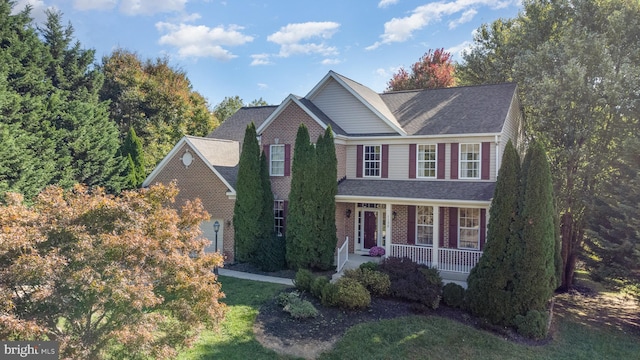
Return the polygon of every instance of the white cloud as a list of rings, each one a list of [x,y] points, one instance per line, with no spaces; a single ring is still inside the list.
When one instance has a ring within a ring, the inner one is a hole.
[[[468,22],[472,20],[474,16],[478,13],[478,11],[474,9],[469,9],[463,13],[459,19],[452,21],[449,22],[449,29],[453,29],[457,27],[457,26]]]
[[[194,13],[192,14],[187,14],[183,15],[180,19],[181,22],[192,22],[200,19],[203,17],[198,13]]]
[[[385,8],[391,5],[397,4],[399,0],[382,0],[378,3],[378,7],[381,8]]]
[[[258,83],[257,85],[260,90],[268,89],[268,85],[263,83]]]
[[[327,58],[329,59],[325,59],[320,63],[323,65],[335,65],[341,63],[341,60],[337,59],[331,59]]]
[[[253,66],[266,65],[273,64],[270,60],[270,55],[268,54],[263,53],[261,54],[255,54],[251,55],[252,61],[250,65]]]
[[[118,0],[74,0],[73,4],[74,8],[81,11],[92,10],[109,10],[115,8],[118,3]]]
[[[287,57],[297,54],[310,54],[315,53],[327,56],[339,54],[336,48],[325,44],[324,40],[330,39],[340,26],[340,24],[333,22],[309,22],[303,23],[289,24],[281,28],[279,31],[268,36],[266,40],[280,45],[279,57]],[[319,38],[321,42],[312,42],[306,41],[315,38]]]
[[[12,10],[12,14],[16,14],[24,10],[27,5],[31,5],[31,11],[30,16],[38,23],[43,23],[46,21],[46,17],[45,10],[50,9],[55,10],[56,8],[52,6],[46,6],[43,0],[17,0]]]
[[[365,49],[369,50],[373,50],[384,44],[408,41],[414,32],[420,30],[434,22],[440,21],[443,16],[448,16],[459,13],[463,13],[459,21],[476,14],[469,11],[480,6],[486,6],[494,9],[506,7],[513,2],[510,0],[454,0],[452,1],[445,1],[431,2],[414,9],[409,16],[398,18],[393,18],[384,24],[384,33],[380,36],[380,40]]]
[[[158,13],[180,11],[184,10],[185,5],[188,0],[122,0],[120,4],[120,11],[127,15],[150,15]]]
[[[390,77],[390,76],[386,69],[380,68],[379,68],[375,70],[375,74],[378,76],[387,78]]]
[[[161,32],[167,32],[159,39],[159,43],[165,45],[171,45],[178,48],[178,54],[182,57],[212,57],[219,60],[228,60],[237,57],[227,50],[222,46],[238,46],[253,41],[253,37],[240,33],[243,27],[235,25],[229,25],[228,27],[220,26],[213,28],[201,25],[197,26],[184,24],[175,24],[163,22],[158,22],[155,27]]]
[[[474,43],[471,41],[465,41],[461,43],[445,50],[445,51],[451,53],[452,57],[461,59],[464,53],[470,51],[473,47]]]

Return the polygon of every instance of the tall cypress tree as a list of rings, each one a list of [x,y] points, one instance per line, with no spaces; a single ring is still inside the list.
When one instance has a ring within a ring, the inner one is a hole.
[[[128,166],[127,167],[127,171],[125,175],[128,180],[127,187],[136,188],[142,184],[146,177],[144,157],[141,139],[137,136],[134,128],[130,127],[121,149],[121,153],[123,157],[127,157]]]
[[[513,261],[514,247],[512,233],[518,214],[520,175],[520,158],[510,139],[504,150],[503,160],[499,172],[495,190],[491,205],[487,235],[487,239],[483,254],[478,263],[471,271],[467,280],[468,287],[466,294],[469,309],[472,313],[485,318],[495,324],[509,324],[516,314],[510,304],[514,278],[514,268],[519,265]]]
[[[335,216],[335,197],[337,194],[337,161],[333,133],[330,125],[325,131],[324,136],[320,135],[316,143],[317,165],[317,190],[316,197],[318,210],[316,218],[317,222],[316,250],[317,256],[317,262],[312,266],[322,269],[328,269],[333,265],[335,248],[337,243]]]
[[[317,210],[316,191],[316,158],[315,149],[311,143],[307,126],[300,124],[296,137],[292,170],[291,190],[289,196],[289,204],[287,217],[286,240],[286,256],[288,264],[291,268],[302,268],[309,267],[316,263],[315,239],[317,235],[316,230],[316,214]]]
[[[255,126],[252,122],[247,126],[244,137],[241,155],[239,160],[238,179],[236,185],[236,199],[234,207],[233,226],[234,224],[234,237],[237,253],[235,256],[238,261],[249,261],[255,254],[258,248],[258,243],[263,231],[259,219],[263,212],[263,195],[261,179],[260,160],[260,151]]]
[[[517,253],[514,257],[514,283],[513,294],[511,303],[517,313],[525,316],[530,310],[545,311],[548,302],[551,298],[558,282],[556,274],[556,238],[557,233],[554,227],[557,223],[554,219],[555,213],[550,167],[543,147],[539,142],[533,141],[530,145],[524,166],[522,175],[524,186],[519,226],[521,226],[520,231],[515,232]]]

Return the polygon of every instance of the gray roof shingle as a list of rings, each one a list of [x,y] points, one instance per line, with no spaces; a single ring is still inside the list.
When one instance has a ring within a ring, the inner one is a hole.
[[[474,86],[424,90],[391,92],[380,95],[405,131],[410,135],[459,134],[484,133],[500,133],[506,119],[511,103],[516,91],[516,83]]]
[[[276,109],[278,106],[260,106],[258,107],[242,107],[233,115],[227,119],[215,129],[207,135],[208,138],[212,138],[234,140],[239,142],[243,141],[245,132],[247,125],[253,121],[257,129]]]
[[[223,178],[235,189],[237,181],[238,171],[239,166],[237,165],[232,167],[228,166],[214,166],[214,167]]]
[[[338,196],[355,196],[389,198],[434,200],[490,201],[492,199],[495,187],[495,182],[437,181],[395,180],[383,180],[345,179],[338,184]]]

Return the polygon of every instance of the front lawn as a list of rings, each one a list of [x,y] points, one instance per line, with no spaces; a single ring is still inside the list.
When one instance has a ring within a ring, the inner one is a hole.
[[[636,327],[634,332],[622,322],[611,321],[616,319],[609,317],[594,322],[594,303],[604,301],[576,295],[563,294],[556,298],[556,310],[554,322],[553,337],[547,345],[531,346],[512,342],[490,333],[473,328],[456,321],[436,316],[411,316],[357,325],[350,329],[331,352],[322,355],[321,359],[466,359],[636,359],[640,353],[640,328]],[[220,276],[224,291],[227,296],[223,301],[229,305],[229,313],[218,334],[210,331],[205,332],[193,348],[183,352],[178,359],[291,359],[264,348],[256,341],[252,328],[260,307],[286,286],[231,278]],[[616,299],[605,299],[610,303]],[[637,306],[635,314],[637,321]]]

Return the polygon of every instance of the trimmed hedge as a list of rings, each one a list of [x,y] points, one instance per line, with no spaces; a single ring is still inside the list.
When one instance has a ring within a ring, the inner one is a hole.
[[[337,290],[337,305],[344,309],[362,309],[368,307],[371,302],[371,298],[370,294],[362,284],[353,278],[343,277],[336,282]]]
[[[443,288],[443,302],[448,306],[455,308],[460,308],[463,306],[465,298],[465,289],[461,286],[455,283],[447,283]]]
[[[438,308],[440,301],[443,287],[442,280],[437,270],[414,262],[408,258],[402,258],[388,257],[379,266],[381,271],[389,275],[391,283],[390,292],[392,296],[403,299],[420,303],[434,309]]]
[[[311,292],[311,287],[315,277],[311,271],[307,269],[301,269],[296,272],[295,278],[293,282],[297,290]]]
[[[367,268],[358,268],[356,269],[349,269],[344,271],[344,277],[353,278],[359,282],[374,296],[385,296],[389,294],[391,284],[389,276],[385,273]]]

